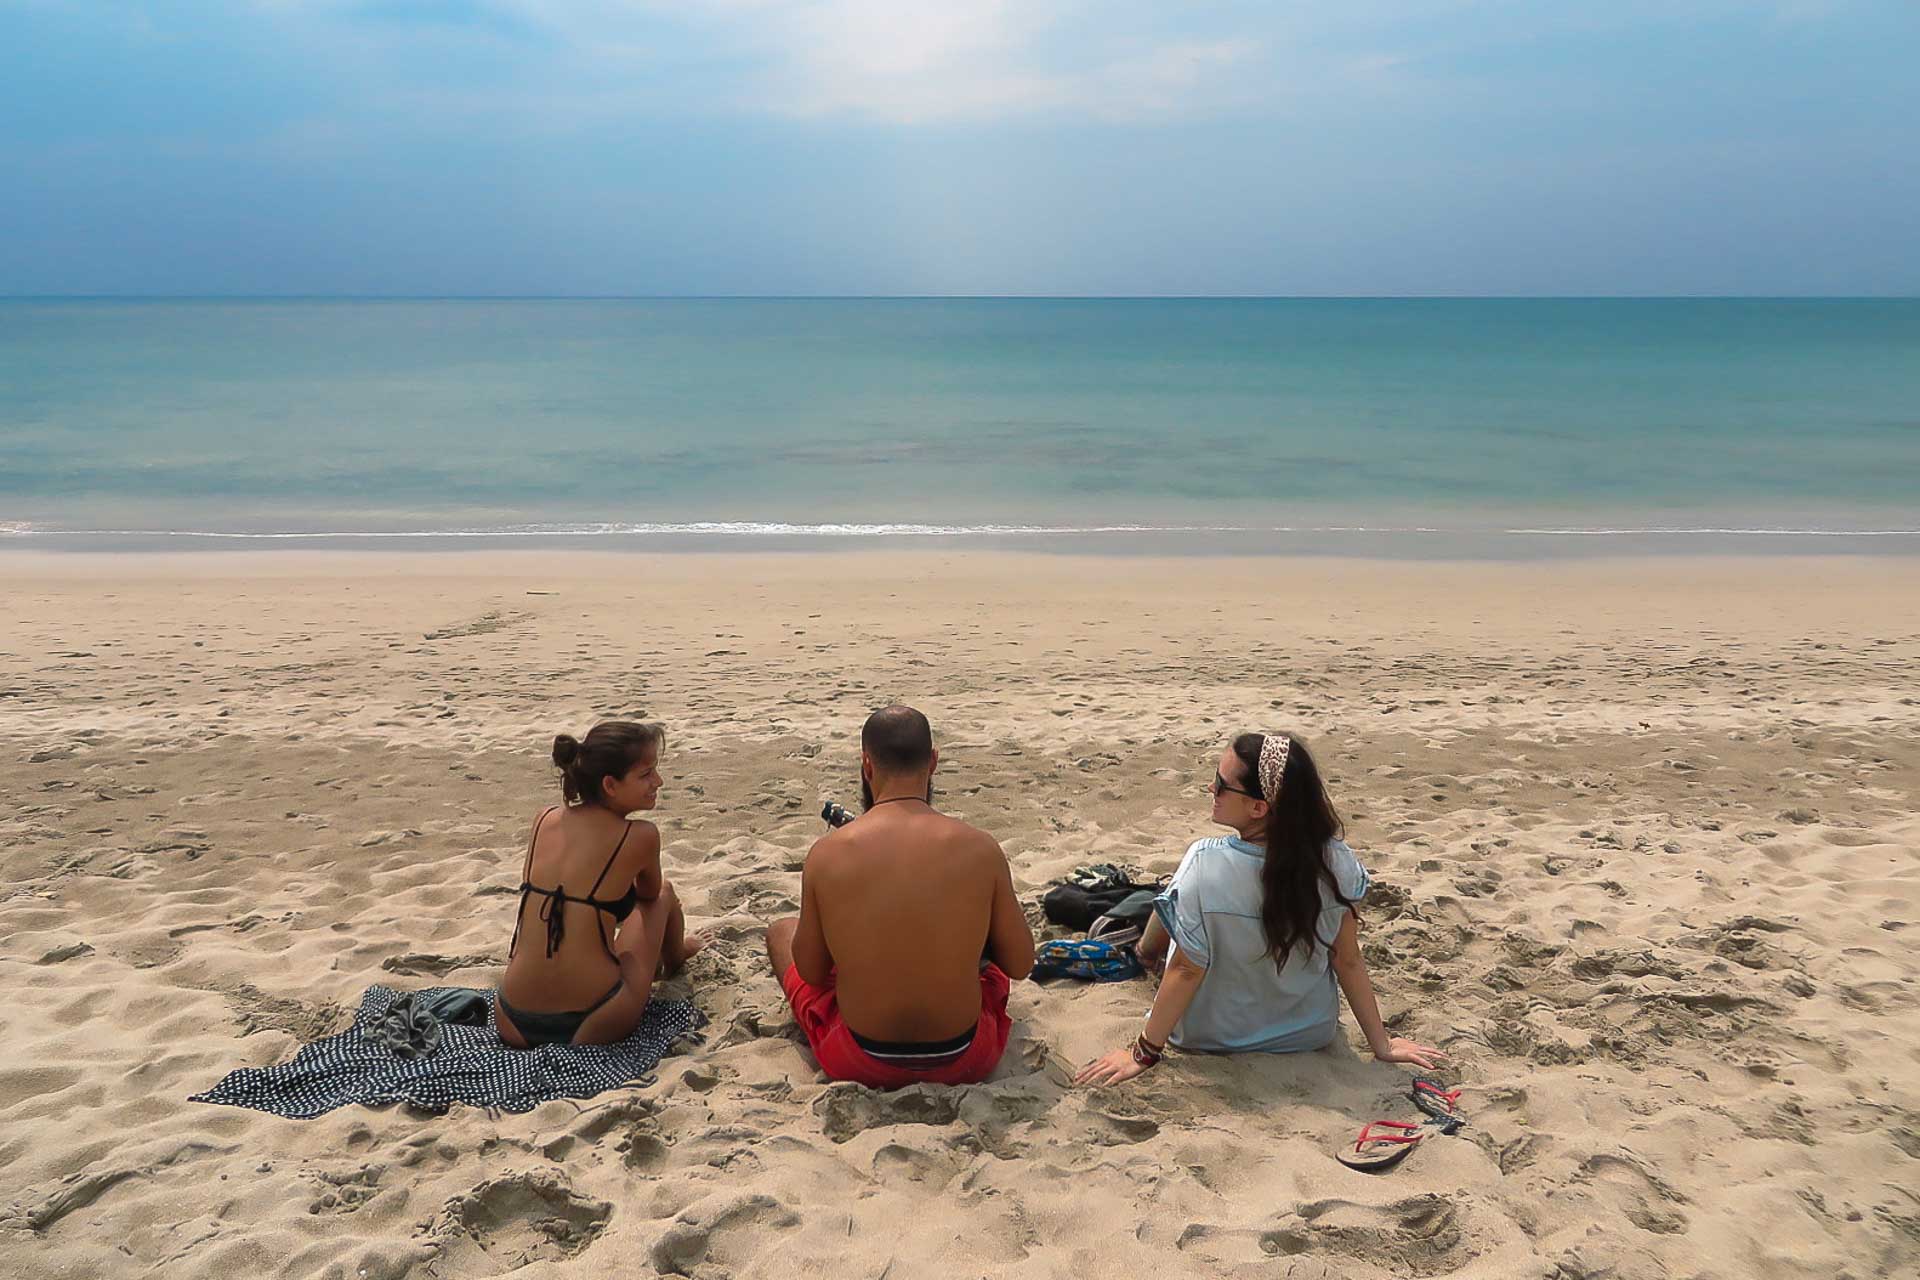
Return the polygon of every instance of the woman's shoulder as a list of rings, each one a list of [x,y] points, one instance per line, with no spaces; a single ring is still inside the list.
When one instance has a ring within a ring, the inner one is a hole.
[[[1183,858],[1183,865],[1192,862],[1214,859],[1232,852],[1230,837],[1220,836],[1207,836],[1195,840],[1189,845]]]
[[[1355,853],[1343,840],[1337,838],[1329,841],[1327,847],[1327,866],[1332,873],[1342,895],[1350,900],[1357,901],[1365,896],[1370,883],[1370,875]]]
[[[649,855],[657,855],[661,847],[661,837],[657,826],[648,819],[630,819],[624,839],[627,852],[637,852],[644,856]]]
[[[1236,860],[1230,837],[1210,836],[1195,840],[1188,847],[1174,875],[1175,884],[1188,882],[1197,875],[1217,873],[1213,870]]]

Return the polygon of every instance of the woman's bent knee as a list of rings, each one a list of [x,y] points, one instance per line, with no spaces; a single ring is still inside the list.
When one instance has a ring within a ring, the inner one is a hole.
[[[619,928],[614,945],[616,956],[632,955],[639,959],[649,954],[656,959],[664,941],[667,923],[674,907],[664,891],[655,901],[640,904]]]

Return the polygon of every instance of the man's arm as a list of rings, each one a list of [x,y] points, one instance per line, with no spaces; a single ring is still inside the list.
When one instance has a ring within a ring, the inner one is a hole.
[[[1013,888],[1010,867],[1000,845],[990,840],[997,865],[988,939],[988,947],[993,962],[1012,979],[1017,981],[1027,977],[1034,965],[1035,947],[1032,933]]]
[[[793,938],[793,962],[800,976],[813,986],[826,986],[830,980],[834,962],[825,937],[818,906],[815,884],[815,855],[811,851],[802,872],[801,904],[797,929]]]

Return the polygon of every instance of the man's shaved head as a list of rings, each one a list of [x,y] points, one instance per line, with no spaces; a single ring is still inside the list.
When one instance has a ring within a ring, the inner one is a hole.
[[[893,774],[919,772],[932,762],[933,750],[930,724],[925,716],[913,708],[896,704],[874,712],[863,725],[861,744],[877,773]]]

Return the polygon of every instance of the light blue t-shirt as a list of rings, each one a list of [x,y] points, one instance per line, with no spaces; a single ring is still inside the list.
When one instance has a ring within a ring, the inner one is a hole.
[[[1339,1001],[1329,945],[1317,945],[1307,954],[1297,946],[1281,967],[1273,962],[1261,918],[1264,848],[1236,837],[1212,837],[1191,845],[1154,910],[1185,957],[1208,970],[1191,1005],[1169,1039],[1183,1049],[1217,1052],[1290,1052],[1312,1050],[1328,1044],[1337,1033]],[[1343,895],[1356,902],[1366,894],[1370,876],[1346,844],[1337,840],[1328,845],[1328,864]],[[1333,942],[1347,910],[1322,881],[1317,933],[1322,944]]]

